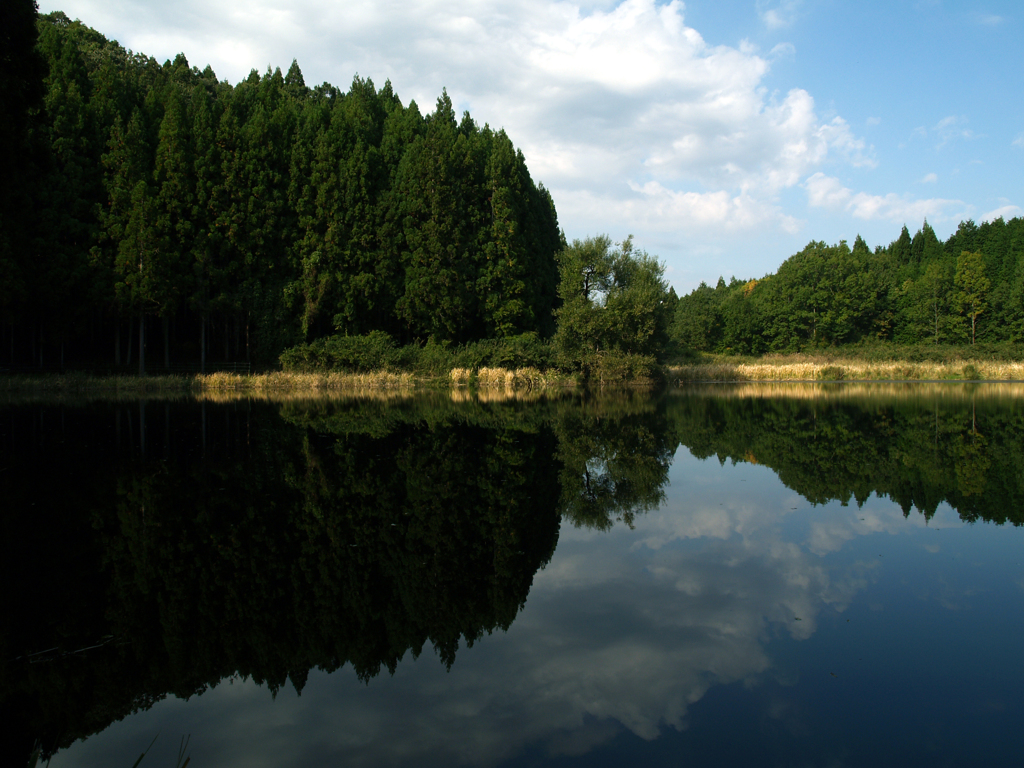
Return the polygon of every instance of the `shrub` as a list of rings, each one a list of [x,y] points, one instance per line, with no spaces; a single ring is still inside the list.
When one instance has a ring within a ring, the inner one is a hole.
[[[609,351],[596,356],[590,366],[588,373],[590,378],[603,384],[650,380],[657,376],[659,370],[656,359],[653,355],[646,355]]]
[[[818,378],[822,380],[831,381],[840,381],[846,378],[846,371],[842,366],[836,365],[828,365],[821,368],[818,373]]]
[[[285,371],[318,371],[341,370],[352,372],[365,372],[387,370],[394,367],[398,360],[397,349],[390,335],[381,331],[373,331],[363,336],[343,336],[335,335],[290,348],[279,357]]]

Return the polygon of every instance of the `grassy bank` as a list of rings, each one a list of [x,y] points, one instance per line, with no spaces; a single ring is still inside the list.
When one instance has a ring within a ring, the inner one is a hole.
[[[994,359],[905,360],[875,360],[852,357],[790,355],[786,356],[771,356],[759,359],[716,358],[708,357],[695,362],[666,368],[669,384],[708,382],[792,381],[1024,381],[1024,362]]]
[[[509,369],[501,368],[485,368],[478,370],[456,368],[441,376],[424,376],[411,373],[382,371],[362,373],[330,372],[315,373],[291,372],[274,372],[258,374],[214,373],[210,374],[158,376],[95,376],[79,373],[56,375],[20,375],[0,376],[0,393],[11,397],[30,393],[48,398],[59,397],[117,399],[197,397],[207,399],[233,398],[241,395],[259,398],[279,399],[285,396],[317,397],[328,394],[377,393],[397,394],[423,389],[484,392],[499,396],[509,393],[523,393],[549,388],[574,387],[576,382],[571,377],[551,372],[544,373],[534,368]]]

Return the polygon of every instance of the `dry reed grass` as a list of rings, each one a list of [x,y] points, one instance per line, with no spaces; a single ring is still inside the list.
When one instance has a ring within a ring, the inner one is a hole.
[[[895,361],[891,362],[868,362],[848,359],[825,361],[805,361],[795,362],[767,361],[751,363],[721,361],[683,366],[671,367],[668,371],[669,380],[674,384],[708,382],[785,381],[930,381],[953,380],[1014,381],[1024,380],[1024,363],[999,361],[953,361],[948,363]]]
[[[376,372],[370,373],[344,373],[338,372],[318,373],[273,372],[273,373],[248,375],[229,373],[214,373],[195,377],[197,391],[224,390],[252,393],[277,392],[301,392],[314,393],[340,391],[408,390],[414,386],[414,376],[409,373]]]
[[[0,397],[9,402],[24,402],[25,398],[44,400],[114,400],[139,398],[164,399],[192,397],[212,402],[222,402],[241,398],[281,401],[330,398],[337,396],[392,399],[405,396],[418,389],[447,385],[457,390],[471,384],[491,393],[502,391],[510,394],[493,395],[499,399],[520,398],[518,394],[551,387],[561,389],[576,384],[571,378],[555,373],[543,373],[533,368],[511,369],[483,368],[474,376],[470,369],[458,368],[451,371],[447,380],[391,372],[353,373],[334,372],[320,373],[277,372],[262,374],[242,374],[222,372],[193,375],[138,377],[132,376],[112,376],[102,377],[80,374],[33,376],[0,376]]]
[[[460,368],[452,368],[449,376],[452,386],[457,387],[464,387],[469,385],[472,375],[472,370],[468,368]]]
[[[562,375],[554,373],[543,373],[537,369],[532,367],[513,369],[483,367],[477,373],[476,382],[479,389],[504,389],[510,391],[532,390],[555,386],[564,386],[572,384],[572,380]]]

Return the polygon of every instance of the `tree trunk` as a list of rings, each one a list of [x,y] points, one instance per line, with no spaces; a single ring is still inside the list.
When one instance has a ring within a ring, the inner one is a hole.
[[[200,343],[201,365],[201,373],[205,374],[206,356],[206,317],[204,314],[201,318],[200,329]]]
[[[165,315],[162,319],[164,362],[164,368],[169,369],[170,365],[169,358],[169,320]]]
[[[140,398],[139,403],[140,433],[140,456],[145,459],[146,449],[146,434],[145,411],[145,400]]]
[[[138,374],[141,378],[146,375],[145,366],[145,327],[144,314],[140,311],[139,318],[139,365]]]
[[[126,365],[130,367],[132,363],[133,340],[134,328],[134,324],[130,319],[128,323],[129,329],[129,333],[127,341],[127,348]]]
[[[114,356],[115,366],[120,367],[121,363],[120,330],[119,323],[115,323],[114,346]]]

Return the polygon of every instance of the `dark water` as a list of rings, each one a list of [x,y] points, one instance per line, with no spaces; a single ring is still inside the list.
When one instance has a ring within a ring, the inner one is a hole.
[[[125,766],[153,744],[139,766],[174,766],[181,750],[198,766],[1021,765],[1024,665],[1024,390],[996,386],[862,389],[842,385],[818,390],[733,388],[539,402],[455,402],[438,397],[398,402],[25,404],[0,408],[0,491],[4,567],[1,689],[5,763],[28,765],[35,750],[53,766]]]

